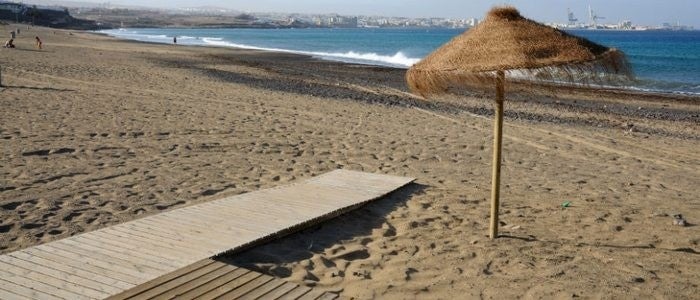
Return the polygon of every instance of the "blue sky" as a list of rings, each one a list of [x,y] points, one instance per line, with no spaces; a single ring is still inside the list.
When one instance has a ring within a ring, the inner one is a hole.
[[[287,12],[356,14],[419,17],[442,17],[465,18],[474,17],[481,18],[490,7],[500,4],[510,4],[516,6],[527,17],[544,22],[565,22],[567,8],[571,8],[580,20],[587,20],[587,8],[590,4],[599,15],[606,17],[605,23],[616,23],[622,20],[632,20],[635,24],[646,25],[657,25],[663,22],[679,22],[700,28],[700,0],[591,0],[587,1],[563,0],[510,0],[496,1],[474,0],[314,0],[196,0],[154,0],[150,1],[134,0],[111,0],[115,4],[144,5],[158,7],[216,6],[255,12]],[[89,1],[96,2],[106,2],[103,0]]]

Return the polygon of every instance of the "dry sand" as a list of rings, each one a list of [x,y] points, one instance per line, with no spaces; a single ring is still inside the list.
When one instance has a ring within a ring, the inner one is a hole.
[[[324,62],[299,56],[251,51],[124,42],[92,34],[35,28],[22,31],[16,49],[0,49],[4,89],[0,94],[0,219],[0,253],[5,253],[167,210],[299,180],[339,168],[416,177],[417,183],[373,204],[304,232],[234,255],[239,264],[355,298],[437,299],[478,298],[698,298],[700,277],[700,98],[603,92],[553,91],[535,97],[511,92],[506,105],[502,199],[502,238],[492,241],[487,238],[492,126],[489,93],[426,102],[407,95],[402,70]],[[672,226],[672,214],[682,213],[692,226]],[[37,34],[44,39],[45,50],[35,52],[31,39]],[[10,32],[10,26],[0,26],[0,32]],[[560,206],[570,200],[572,207]]]

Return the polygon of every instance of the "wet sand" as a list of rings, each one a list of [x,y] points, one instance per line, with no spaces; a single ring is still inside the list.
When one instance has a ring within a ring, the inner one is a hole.
[[[300,233],[233,256],[239,264],[299,283],[341,293],[352,298],[412,299],[501,298],[697,298],[700,262],[700,97],[659,95],[613,91],[551,90],[535,95],[510,87],[507,95],[502,182],[502,238],[492,241],[487,238],[490,187],[492,128],[491,92],[473,92],[427,101],[408,94],[403,79],[404,70],[336,63],[295,55],[231,49],[161,45],[122,41],[94,34],[24,27],[14,49],[0,49],[4,90],[0,92],[0,145],[0,254],[180,207],[292,182],[339,168],[415,177],[418,182],[362,209]],[[672,226],[672,215],[682,213],[692,226]],[[38,51],[32,47],[34,34],[43,38],[45,49]],[[1,33],[14,27],[0,26]]]

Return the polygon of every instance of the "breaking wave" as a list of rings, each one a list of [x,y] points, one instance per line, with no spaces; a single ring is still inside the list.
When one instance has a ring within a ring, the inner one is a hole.
[[[364,53],[352,51],[344,52],[327,52],[303,51],[275,48],[260,47],[229,42],[219,38],[203,38],[202,41],[206,44],[216,46],[230,47],[255,50],[271,51],[307,55],[323,59],[352,63],[358,63],[367,64],[388,66],[392,67],[407,68],[418,62],[421,58],[410,58],[400,51],[393,55],[385,55],[374,53]]]

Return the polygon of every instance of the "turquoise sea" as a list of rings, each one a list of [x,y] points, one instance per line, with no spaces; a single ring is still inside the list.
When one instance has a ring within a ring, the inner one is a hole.
[[[455,29],[394,29],[372,28],[334,29],[179,29],[172,28],[156,29],[129,29],[104,30],[104,33],[120,38],[151,42],[172,43],[173,37],[177,36],[179,44],[220,46],[288,52],[311,55],[319,58],[337,61],[407,68],[462,31]],[[570,33],[582,36],[604,45],[621,49],[628,55],[639,81],[628,88],[649,91],[700,95],[700,31],[611,31],[577,30]]]

